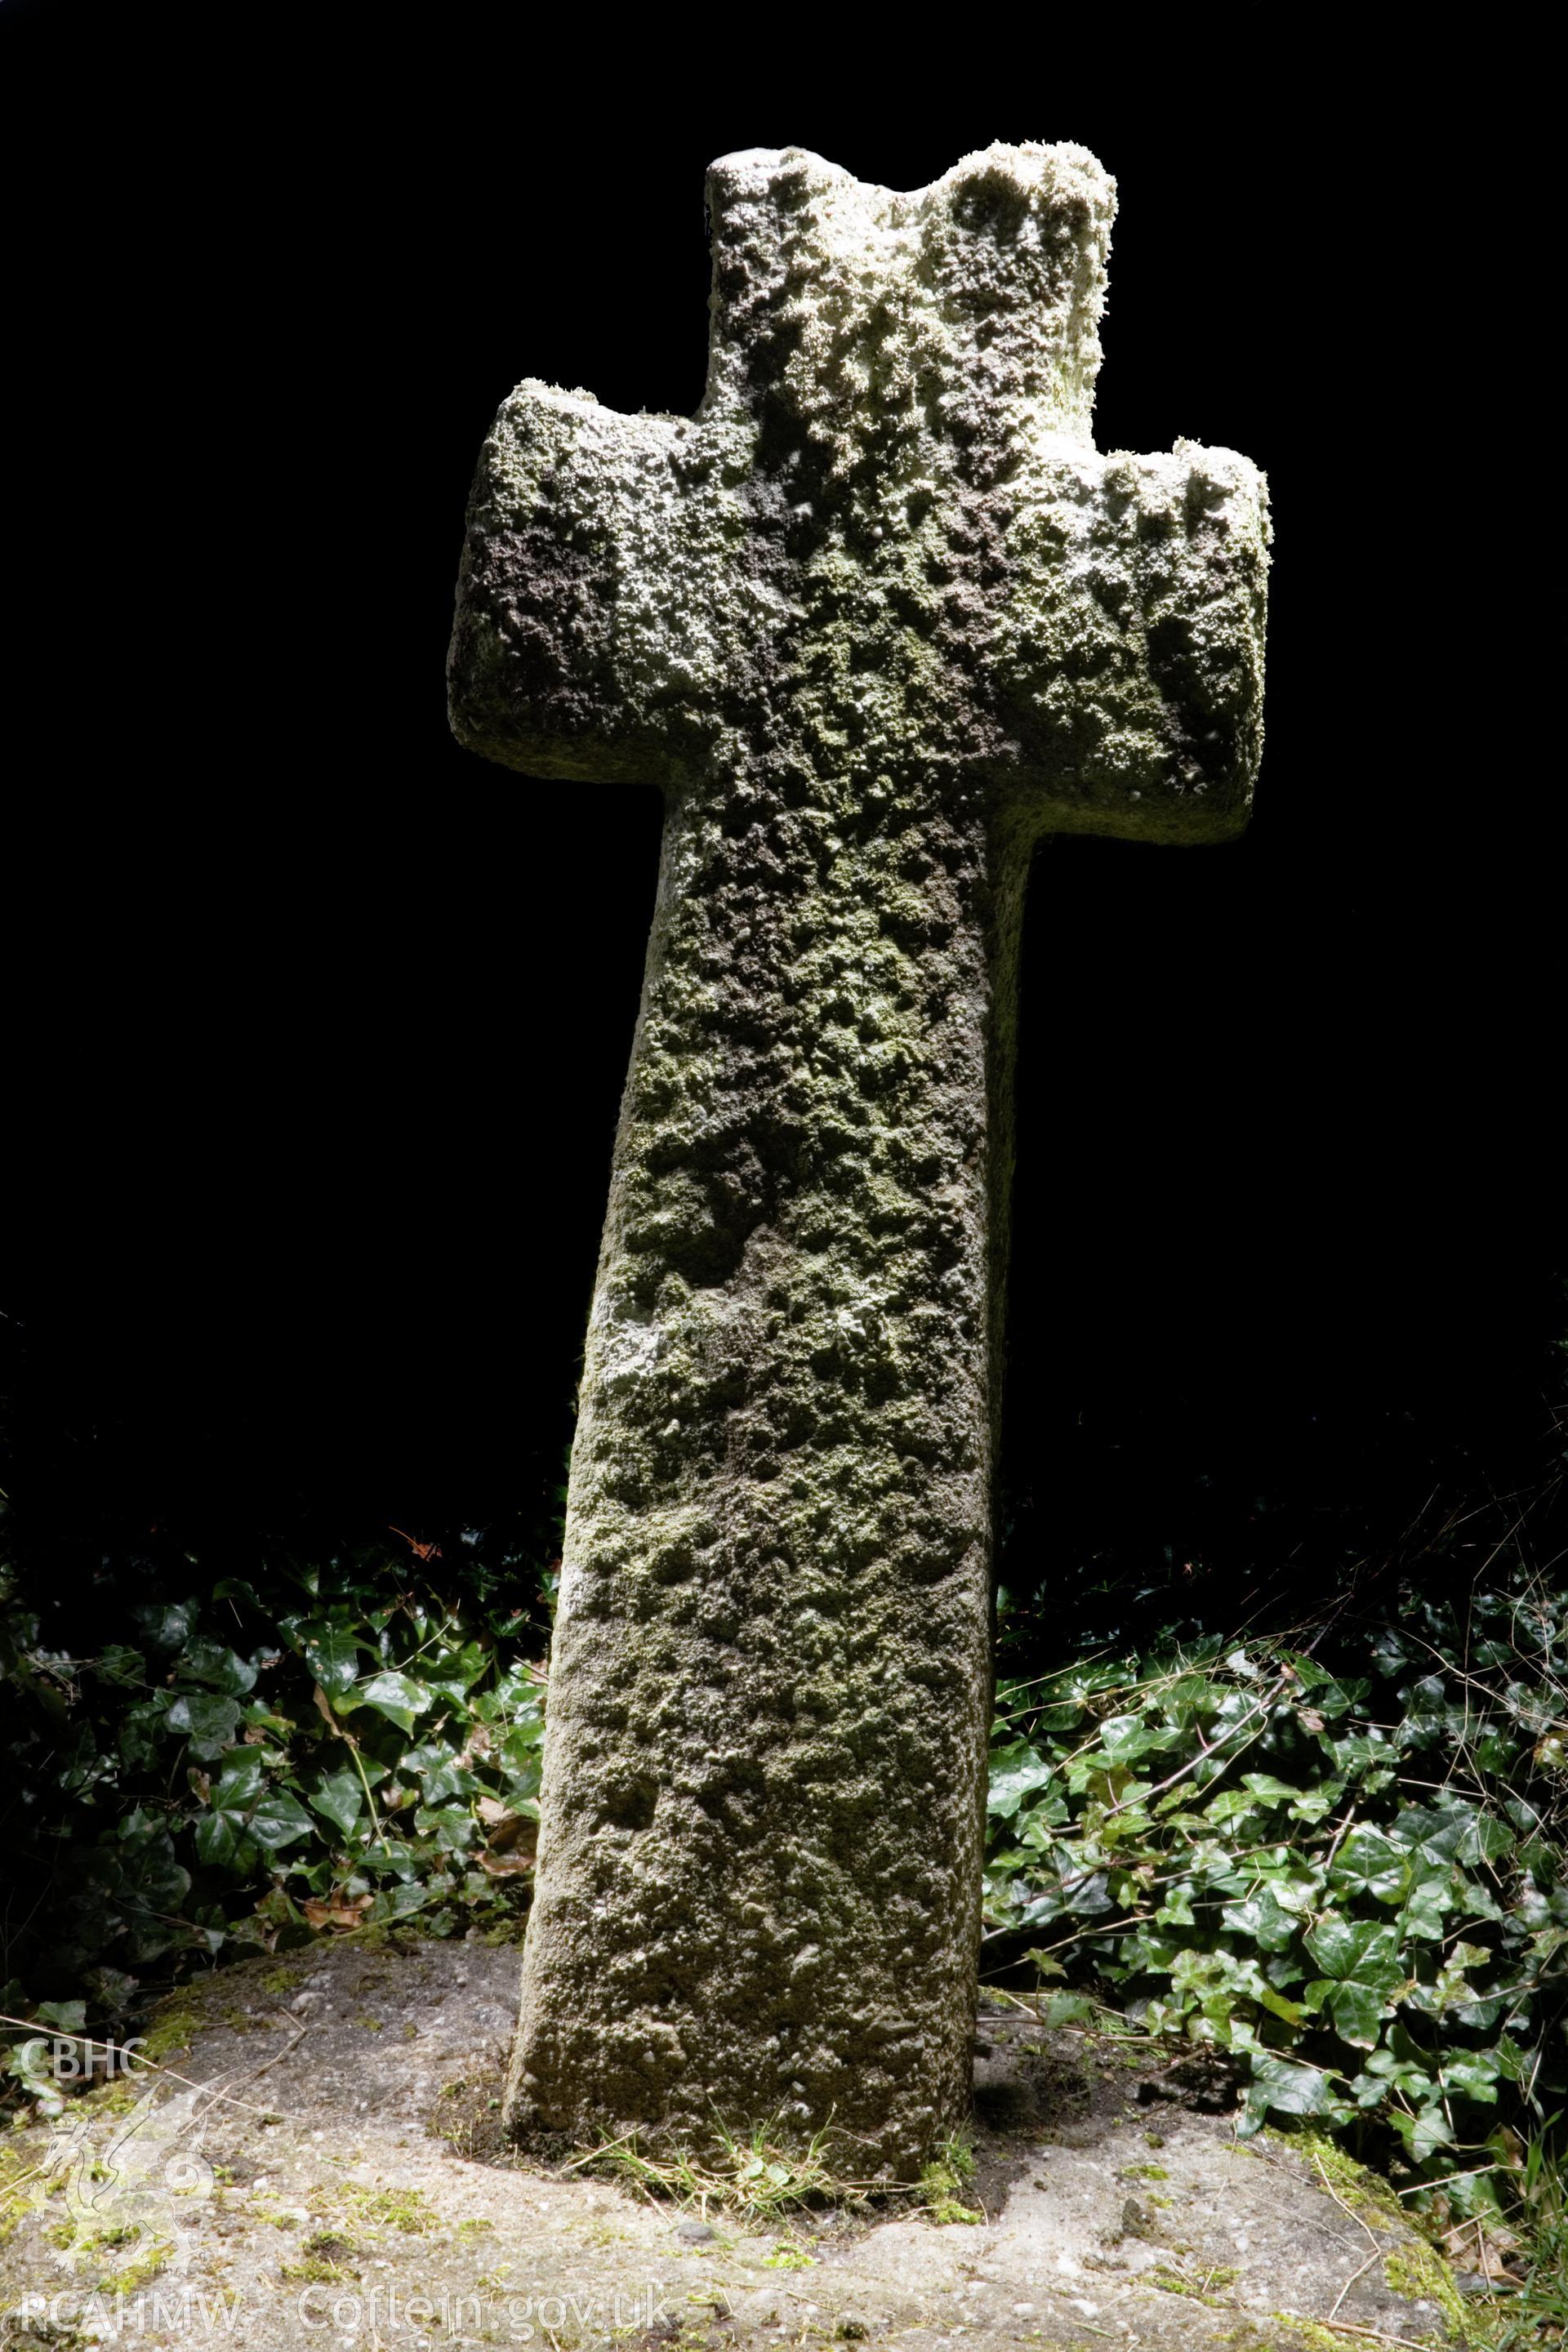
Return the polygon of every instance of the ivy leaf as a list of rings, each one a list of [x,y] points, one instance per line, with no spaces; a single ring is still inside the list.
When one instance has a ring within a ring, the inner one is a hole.
[[[1009,1819],[1016,1815],[1026,1795],[1051,1781],[1054,1769],[1028,1743],[1017,1742],[994,1755],[989,1786],[988,1811],[1002,1819]]]
[[[1266,1966],[1265,1973],[1269,1982],[1278,1988],[1281,1989],[1302,1980],[1308,1972],[1293,1950],[1270,1957]]]
[[[1234,1790],[1221,1792],[1204,1810],[1205,1819],[1217,1826],[1223,1826],[1233,1822],[1258,1809],[1258,1800],[1250,1793]]]
[[[244,1834],[243,1818],[229,1811],[209,1808],[197,1817],[192,1837],[198,1859],[206,1866],[243,1872],[254,1857],[257,1848]]]
[[[1013,1834],[1026,1845],[1042,1853],[1049,1850],[1054,1842],[1051,1832],[1068,1824],[1072,1816],[1065,1795],[1056,1790],[1041,1801],[1018,1813]],[[501,1744],[500,1755],[509,1770],[538,1772],[540,1758],[538,1735],[521,1736],[510,1733]]]
[[[1473,1805],[1459,1802],[1438,1809],[1406,1807],[1390,1828],[1392,1840],[1437,1864],[1458,1863],[1474,1865],[1494,1861],[1509,1851],[1515,1840],[1501,1822]]]
[[[1331,1676],[1313,1660],[1302,1654],[1288,1651],[1281,1653],[1282,1661],[1292,1668],[1302,1689],[1309,1692],[1320,1685],[1331,1682]]]
[[[1337,2107],[1329,2075],[1316,2067],[1290,2063],[1258,2050],[1251,2054],[1251,2074],[1240,2131],[1242,2137],[1257,2133],[1269,2109],[1285,2115],[1300,2116],[1330,2113]]]
[[[305,1790],[308,1804],[335,1827],[345,1840],[351,1837],[359,1821],[363,1808],[363,1794],[357,1773],[349,1766],[335,1770],[322,1772],[314,1785]]]
[[[201,1760],[216,1760],[234,1740],[239,1727],[240,1709],[233,1697],[194,1692],[178,1694],[166,1712],[169,1728],[189,1734],[190,1753]]]
[[[175,1668],[180,1680],[201,1682],[230,1696],[247,1696],[257,1681],[257,1669],[225,1644],[202,1638],[195,1638],[185,1643]]]
[[[1221,1913],[1221,1927],[1255,1943],[1266,1952],[1283,1952],[1298,1933],[1299,1922],[1279,1904],[1272,1891],[1266,1886],[1258,1895],[1237,1904],[1227,1905]]]
[[[1312,1703],[1315,1708],[1327,1718],[1333,1719],[1344,1715],[1366,1696],[1371,1687],[1370,1680],[1361,1677],[1344,1679],[1331,1678],[1314,1690]]]
[[[472,1795],[480,1786],[477,1777],[462,1764],[456,1751],[431,1743],[405,1753],[399,1767],[400,1772],[416,1774],[422,1781],[422,1803],[430,1808],[456,1797]]]
[[[270,1613],[252,1584],[246,1580],[238,1578],[223,1578],[213,1586],[213,1600],[217,1601],[240,1599],[264,1616]]]
[[[427,1867],[428,1855],[407,1839],[384,1838],[375,1848],[361,1858],[361,1869],[394,1874],[403,1880],[414,1881]]]
[[[1495,2053],[1483,2051],[1462,2053],[1446,2062],[1441,2070],[1441,2080],[1445,2089],[1481,2104],[1495,2104],[1498,2096],[1497,2084],[1500,2069]]]
[[[1112,1768],[1129,1765],[1148,1753],[1162,1750],[1173,1745],[1179,1734],[1174,1730],[1163,1730],[1151,1726],[1142,1716],[1131,1714],[1108,1717],[1100,1726],[1099,1750]]]
[[[62,2002],[42,2001],[37,2006],[37,2016],[38,2021],[54,2027],[64,2034],[79,2034],[86,2027],[86,2004],[80,2000]]]
[[[1030,1924],[1056,1916],[1060,1910],[1080,1917],[1100,1918],[1115,1908],[1110,1891],[1108,1874],[1102,1870],[1084,1874],[1075,1869],[1071,1874],[1073,1883],[1060,1890],[1047,1890],[1027,1906],[1022,1924]]]
[[[334,1699],[342,1696],[358,1680],[361,1643],[346,1626],[325,1620],[310,1621],[300,1628],[300,1639],[306,1661],[320,1685]]]
[[[198,1859],[206,1865],[237,1873],[249,1867],[256,1858],[256,1846],[247,1834],[248,1814],[266,1785],[262,1759],[255,1748],[243,1748],[231,1751],[209,1793],[208,1803],[195,1823],[194,1841]]]
[[[232,1811],[242,1811],[256,1800],[265,1783],[265,1773],[261,1756],[256,1748],[242,1748],[233,1751],[226,1758],[222,1770],[211,1791],[210,1801],[214,1807]]]
[[[498,1745],[498,1762],[504,1772],[518,1779],[531,1779],[534,1787],[538,1786],[542,1760],[542,1726],[517,1726],[508,1732]],[[1031,1808],[1027,1822],[1051,1822],[1057,1819],[1056,1800],[1044,1808]],[[1065,1801],[1061,1807],[1060,1818],[1065,1822],[1068,1817]],[[1026,1835],[1026,1830],[1022,1826],[1015,1829],[1014,1835]]]
[[[243,1710],[243,1720],[247,1726],[269,1730],[286,1740],[298,1727],[294,1721],[275,1712],[263,1700],[253,1698]]]
[[[1336,1780],[1318,1788],[1301,1792],[1289,1808],[1292,1818],[1315,1826],[1338,1806],[1344,1793],[1343,1782]]]
[[[426,1883],[411,1882],[399,1884],[376,1894],[365,1916],[368,1924],[392,1923],[408,1916],[421,1908],[441,1890]]]
[[[1302,1938],[1309,1951],[1328,1977],[1344,1980],[1357,1979],[1372,1983],[1392,1984],[1400,1980],[1396,1932],[1391,1926],[1352,1920],[1340,1914],[1330,1914]]]
[[[1369,2051],[1377,2045],[1380,2021],[1390,2005],[1386,1995],[1405,1979],[1400,1961],[1397,1933],[1394,1927],[1352,1921],[1332,1914],[1303,1938],[1307,1949],[1326,1974],[1305,1989],[1308,2005],[1326,2007],[1342,2040]]]
[[[1085,1996],[1068,1993],[1059,1993],[1052,1997],[1047,2004],[1044,2021],[1048,2029],[1092,2020],[1094,2013],[1094,2002]]]
[[[1383,1901],[1398,1901],[1403,1895],[1407,1882],[1408,1853],[1381,1831],[1359,1824],[1346,1838],[1331,1872],[1331,1883],[1348,1892],[1365,1892]]]
[[[424,1675],[430,1687],[458,1706],[465,1704],[469,1688],[485,1672],[490,1660],[480,1643],[470,1642],[424,1665]]]
[[[444,1852],[458,1852],[471,1843],[476,1833],[475,1823],[468,1814],[450,1805],[434,1808],[420,1805],[415,1812],[415,1829],[420,1836],[432,1838]]]
[[[1387,2006],[1378,1990],[1352,1979],[1341,1982],[1321,1978],[1305,1986],[1303,1999],[1308,2009],[1327,2009],[1341,2037],[1353,2046],[1370,2051],[1377,2045],[1380,2025]]]
[[[249,1832],[269,1853],[314,1832],[310,1814],[287,1790],[274,1788],[265,1791],[248,1819]]]
[[[145,1961],[191,1939],[187,1924],[177,1916],[191,1888],[190,1874],[175,1858],[173,1840],[165,1831],[155,1831],[131,1853],[106,1891],[109,1900],[124,1915],[126,1948],[134,1961]]]
[[[401,1671],[388,1670],[374,1675],[358,1690],[353,1705],[368,1705],[407,1733],[412,1733],[416,1717],[432,1706],[432,1694],[424,1685]]]
[[[1413,2161],[1423,2164],[1440,2147],[1453,2145],[1454,2136],[1440,2105],[1434,2104],[1422,2108],[1417,2115],[1410,2115],[1396,2107],[1389,2109],[1389,2121],[1399,2133]]]
[[[1406,1997],[1410,2005],[1434,2019],[1442,2016],[1447,2011],[1474,2004],[1477,1994],[1465,1971],[1488,1965],[1493,1957],[1486,1948],[1461,1940],[1444,1956],[1443,1964],[1434,1984],[1412,1986]]]
[[[1048,1735],[1061,1736],[1074,1730],[1082,1718],[1082,1708],[1075,1704],[1068,1703],[1042,1708],[1037,1712],[1036,1722],[1038,1730]]]
[[[195,1598],[180,1602],[155,1602],[133,1606],[130,1613],[153,1647],[166,1649],[179,1648],[189,1639],[198,1615],[198,1605]]]
[[[1297,1802],[1303,1797],[1301,1790],[1269,1774],[1261,1772],[1249,1772],[1242,1776],[1243,1785],[1259,1799],[1273,1802]]]
[[[1451,1885],[1452,1872],[1442,1867],[1417,1881],[1412,1887],[1397,1925],[1401,1937],[1438,1941],[1444,1936],[1446,1914],[1455,1907],[1457,1899]]]

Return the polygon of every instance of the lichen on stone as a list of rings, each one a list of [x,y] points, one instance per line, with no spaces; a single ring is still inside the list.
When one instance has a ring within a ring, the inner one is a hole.
[[[1168,457],[1100,457],[1089,436],[1114,184],[1080,147],[994,146],[909,194],[864,184],[799,148],[726,156],[709,177],[713,274],[708,390],[694,419],[623,415],[531,380],[501,405],[471,496],[449,669],[452,724],[465,744],[557,788],[635,780],[662,786],[668,809],[658,901],[585,1355],[552,1676],[538,1878],[508,2117],[521,2132],[586,2141],[631,2126],[686,2137],[726,2117],[853,2133],[868,2167],[910,2179],[965,2116],[978,1934],[992,1548],[1017,944],[1031,846],[1052,830],[1185,842],[1229,837],[1244,823],[1259,751],[1266,513],[1263,480],[1244,458],[1181,443]]]

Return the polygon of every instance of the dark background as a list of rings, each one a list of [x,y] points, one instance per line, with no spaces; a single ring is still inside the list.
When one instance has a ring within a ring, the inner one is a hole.
[[[494,407],[523,373],[593,388],[610,405],[690,410],[703,384],[705,163],[734,146],[803,142],[869,179],[918,186],[993,137],[1089,144],[1121,183],[1097,428],[1101,447],[1166,448],[1178,434],[1241,448],[1268,470],[1277,527],[1265,760],[1254,827],[1238,845],[1189,854],[1075,840],[1043,855],[1033,884],[1024,1015],[1006,1482],[1010,1585],[1163,1594],[1232,1615],[1407,1553],[1433,1497],[1538,1476],[1563,1308],[1552,1098],[1558,1087],[1544,788],[1514,748],[1510,689],[1495,649],[1489,468],[1447,447],[1481,335],[1473,255],[1489,235],[1452,160],[1469,101],[1412,99],[1405,63],[1345,33],[1266,55],[1261,11],[1214,12],[1181,36],[950,26],[942,47],[857,68],[849,37],[685,16],[636,47],[599,21],[551,52],[521,10],[268,12],[227,27],[5,0],[0,67],[15,258],[5,932],[10,977],[0,1309],[16,1546],[73,1626],[103,1558],[137,1546],[152,1562],[368,1538],[390,1524],[448,1543],[466,1526],[521,1568],[547,1555],[656,868],[659,811],[652,795],[523,782],[458,751],[445,729],[442,670],[468,478]]]

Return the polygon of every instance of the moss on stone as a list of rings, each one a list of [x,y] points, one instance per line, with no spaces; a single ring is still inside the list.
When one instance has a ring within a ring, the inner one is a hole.
[[[142,2048],[136,2055],[153,2064],[164,2064],[176,2054],[188,2054],[195,2038],[206,2021],[205,2010],[199,1997],[187,1989],[170,1994],[153,2011],[142,2040]]]
[[[482,451],[470,502],[449,666],[451,724],[466,745],[531,776],[658,784],[668,803],[658,894],[584,1361],[552,1661],[537,1882],[507,2124],[539,2147],[638,2130],[679,2147],[709,2130],[715,2109],[806,2146],[830,2121],[857,2138],[868,2173],[912,2182],[968,2113],[984,1811],[994,1457],[1000,1405],[1018,938],[1032,845],[1055,830],[1184,842],[1229,837],[1245,821],[1259,750],[1266,489],[1246,459],[1183,444],[1164,457],[1100,457],[1089,437],[1114,184],[1086,150],[1026,142],[968,156],[923,191],[869,187],[799,148],[729,155],[709,175],[713,285],[708,390],[694,419],[622,415],[531,379],[505,401]]]
[[[1278,2311],[1271,2315],[1274,2324],[1298,2343],[1310,2347],[1310,2352],[1346,2352],[1347,2343],[1353,2341],[1344,2330],[1337,2332],[1312,2320],[1292,2313]]]
[[[965,2201],[965,2192],[975,2173],[973,2155],[963,2139],[952,2138],[945,2146],[940,2158],[924,2165],[919,2179],[922,2195],[920,2210],[926,2220],[936,2225],[977,2225],[984,2222],[984,2213]]]
[[[435,2226],[432,2210],[418,2189],[384,2190],[346,2184],[337,2192],[345,2211],[364,2226],[394,2229],[405,2234],[426,2234]]]
[[[1308,2131],[1280,2132],[1270,2126],[1263,2136],[1304,2160],[1314,2173],[1321,2171],[1335,2196],[1352,2212],[1395,2234],[1398,2242],[1384,2253],[1383,2270],[1391,2292],[1437,2306],[1448,2336],[1460,2344],[1480,2347],[1489,2340],[1485,2325],[1458,2292],[1451,2265],[1420,2231],[1387,2181],[1357,2162],[1331,2139]]]
[[[769,2254],[762,2258],[762,2266],[769,2269],[791,2271],[804,2270],[814,2266],[814,2257],[795,2241],[777,2241]]]
[[[127,2112],[134,2106],[143,2094],[144,2084],[139,2084],[133,2078],[120,2077],[108,2079],[93,2086],[83,2095],[83,2105],[94,2116],[114,2116]]]
[[[1383,2268],[1389,2289],[1414,2301],[1436,2305],[1452,2340],[1479,2351],[1488,2340],[1489,2332],[1480,2315],[1467,2305],[1455,2283],[1452,2268],[1437,2249],[1426,2241],[1414,2236],[1384,2257]]]
[[[1237,2266],[1215,2266],[1199,2280],[1157,2263],[1143,2274],[1150,2284],[1164,2292],[1199,2302],[1208,2307],[1223,2309],[1227,2305],[1227,2292],[1240,2273]]]

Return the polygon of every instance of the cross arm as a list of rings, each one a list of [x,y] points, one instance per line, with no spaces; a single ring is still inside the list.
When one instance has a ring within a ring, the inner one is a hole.
[[[780,601],[752,553],[740,491],[751,473],[752,448],[744,426],[731,418],[695,422],[602,409],[591,394],[524,380],[503,404],[482,449],[470,498],[447,668],[450,724],[465,747],[530,775],[663,782],[711,755],[723,688],[776,618]]]
[[[1166,456],[1100,455],[1061,444],[1041,453],[1015,501],[1006,540],[1009,585],[989,662],[997,712],[1037,829],[1192,844],[1230,838],[1245,828],[1262,747],[1263,653],[1269,524],[1266,478],[1244,457],[1182,441]]]

